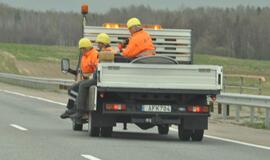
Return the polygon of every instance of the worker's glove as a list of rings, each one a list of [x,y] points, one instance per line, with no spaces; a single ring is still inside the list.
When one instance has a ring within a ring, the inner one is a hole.
[[[120,53],[121,52],[123,51],[123,44],[121,43],[119,43],[117,47],[118,47]]]
[[[96,67],[96,65],[92,63],[89,63],[88,66],[90,69],[90,70],[95,71]]]

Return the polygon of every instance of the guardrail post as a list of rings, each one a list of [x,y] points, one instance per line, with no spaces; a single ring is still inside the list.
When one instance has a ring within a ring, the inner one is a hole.
[[[239,122],[240,120],[240,112],[241,106],[237,105],[239,106],[236,106],[236,121]]]
[[[227,112],[226,105],[222,105],[222,113],[224,121],[226,118],[227,120]]]
[[[244,93],[243,92],[244,78],[245,77],[240,77],[240,94]]]
[[[262,80],[263,79],[259,78],[258,92],[258,95],[262,95]],[[260,116],[262,113],[261,108],[257,108],[257,112]]]
[[[220,103],[218,103],[218,114],[221,114],[222,112],[222,104]]]
[[[266,128],[270,128],[270,108],[266,108],[266,112],[265,121],[265,126]]]
[[[259,80],[258,93],[260,95],[262,95],[262,79],[260,77]]]
[[[251,123],[254,123],[255,116],[255,112],[254,107],[250,107],[250,119]]]
[[[213,112],[214,112],[214,102],[212,101],[211,100],[209,106],[210,104],[209,108],[210,106],[210,111]]]
[[[227,82],[227,77],[225,76],[223,76],[224,80],[223,81],[223,92],[226,92],[226,86],[225,82]]]
[[[226,115],[229,116],[230,114],[230,105],[228,103],[226,106]]]

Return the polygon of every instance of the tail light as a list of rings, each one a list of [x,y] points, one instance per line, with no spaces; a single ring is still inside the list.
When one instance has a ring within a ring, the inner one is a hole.
[[[106,104],[105,107],[106,110],[117,111],[126,111],[127,108],[125,104]]]
[[[188,112],[205,113],[209,112],[209,110],[208,106],[201,106],[197,105],[195,106],[188,106],[187,109]]]

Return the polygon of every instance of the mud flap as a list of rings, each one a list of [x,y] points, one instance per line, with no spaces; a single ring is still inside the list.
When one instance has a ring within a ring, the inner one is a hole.
[[[208,117],[186,117],[182,119],[182,124],[184,129],[208,129]]]
[[[92,111],[90,115],[88,116],[92,116],[92,118],[93,124],[92,122],[93,127],[110,127],[115,125],[115,120],[113,116],[103,115],[101,113],[95,112]]]

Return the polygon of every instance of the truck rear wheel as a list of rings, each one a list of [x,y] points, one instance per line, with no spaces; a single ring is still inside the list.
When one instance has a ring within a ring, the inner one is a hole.
[[[100,133],[100,128],[98,127],[93,127],[92,123],[93,125],[93,116],[92,118],[91,113],[89,113],[88,126],[88,132],[89,136],[94,137],[98,137]]]
[[[89,127],[88,130],[89,136],[94,137],[98,137],[100,132],[100,128],[98,127]]]
[[[202,141],[204,133],[204,130],[202,129],[198,129],[200,130],[194,130],[192,134],[191,135],[192,141]]]
[[[158,125],[158,133],[161,135],[167,135],[169,131],[169,125]]]
[[[190,140],[190,139],[192,132],[193,131],[185,129],[180,125],[178,125],[178,133],[179,139],[183,141],[187,141]]]
[[[72,120],[72,129],[75,131],[82,131],[83,129],[83,124],[79,124],[74,121],[76,120]]]
[[[111,137],[112,135],[113,127],[101,127],[101,136],[104,137]]]

